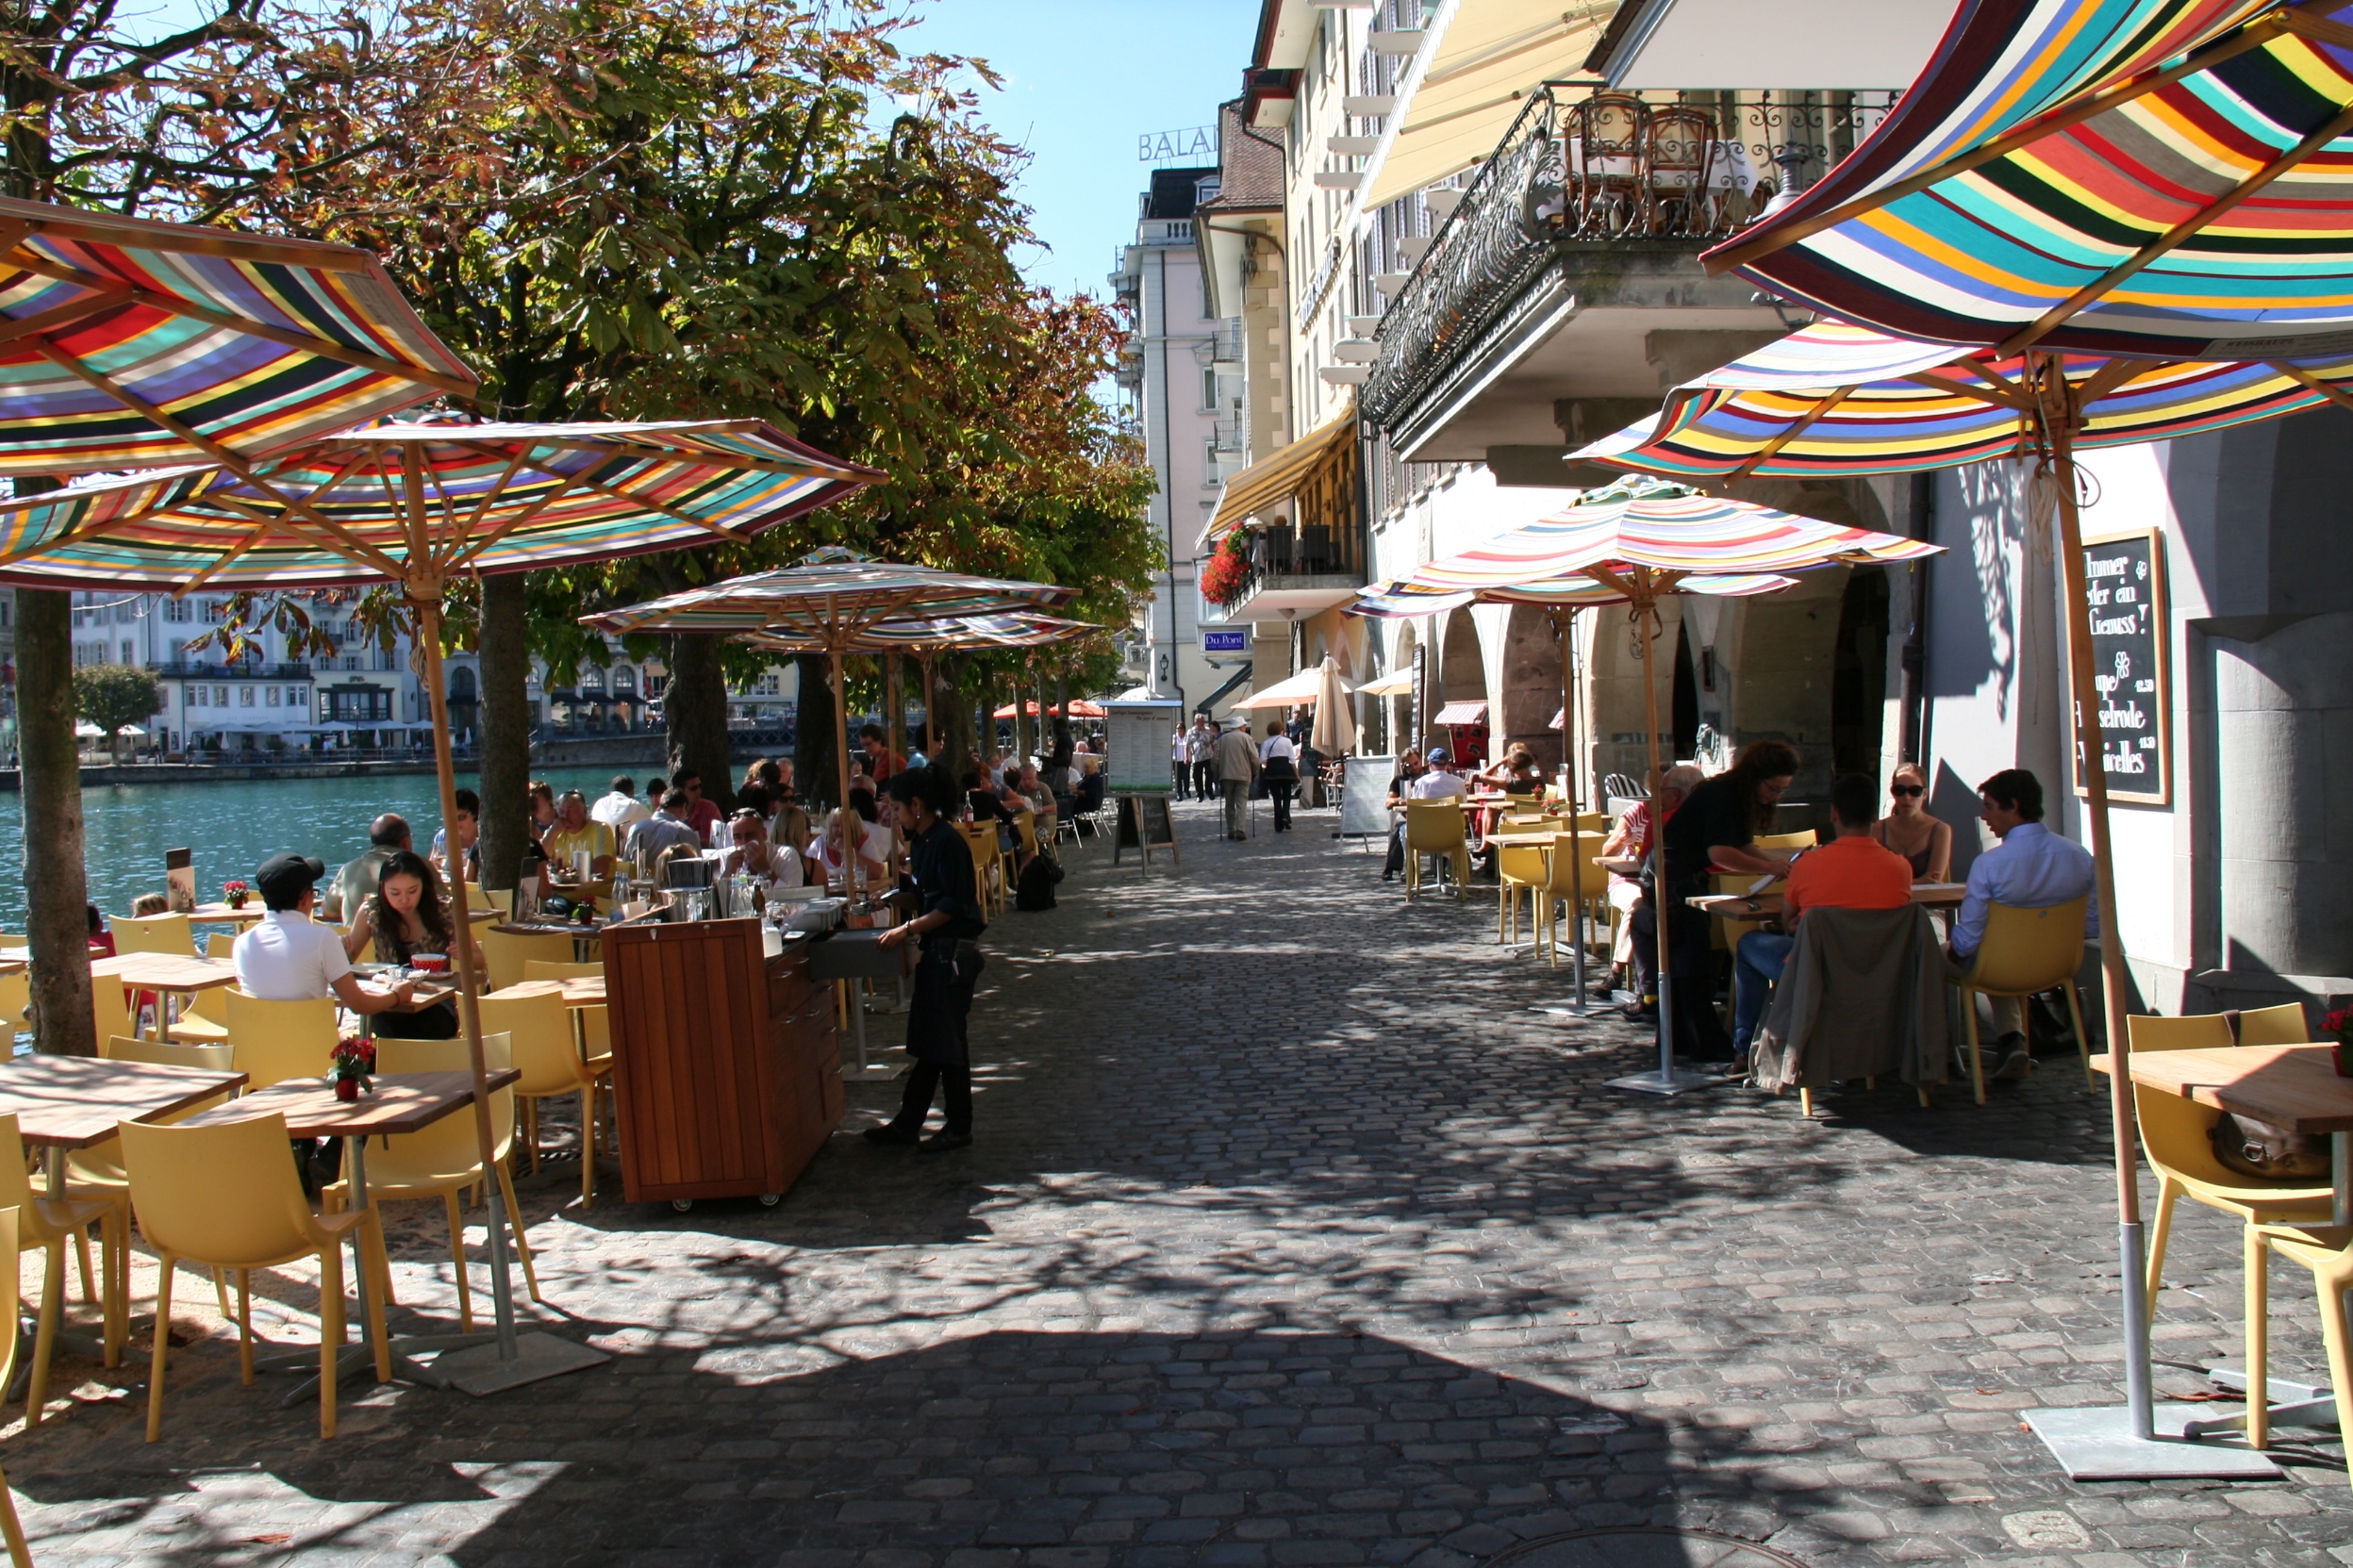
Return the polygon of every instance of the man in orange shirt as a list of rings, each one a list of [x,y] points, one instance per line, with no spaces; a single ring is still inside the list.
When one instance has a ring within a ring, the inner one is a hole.
[[[1770,994],[1796,945],[1795,930],[1808,909],[1821,907],[1884,909],[1900,908],[1912,901],[1911,864],[1871,837],[1879,796],[1874,782],[1863,774],[1847,774],[1833,782],[1831,802],[1836,836],[1830,844],[1799,853],[1790,870],[1782,899],[1781,932],[1754,931],[1742,938],[1736,950],[1733,1045],[1736,1070],[1745,1069],[1749,1045]]]

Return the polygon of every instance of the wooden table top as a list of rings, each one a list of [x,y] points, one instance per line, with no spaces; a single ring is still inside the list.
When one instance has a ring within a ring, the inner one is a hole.
[[[286,1081],[186,1119],[179,1126],[205,1126],[237,1122],[273,1113],[284,1115],[290,1138],[362,1137],[415,1132],[470,1105],[473,1085],[471,1073],[456,1070],[415,1074],[376,1075],[371,1091],[351,1103],[337,1099],[332,1083],[322,1078]],[[493,1091],[520,1081],[520,1071],[511,1067],[490,1071],[487,1081]]]
[[[2308,1136],[2353,1131],[2353,1081],[2335,1074],[2333,1045],[2312,1044],[2133,1051],[2129,1060],[2133,1082]],[[2113,1072],[2113,1058],[2101,1053],[2091,1058],[2095,1070]]]
[[[229,961],[186,955],[157,953],[130,953],[91,960],[91,969],[93,976],[108,976],[138,989],[169,992],[195,992],[234,983],[237,977],[234,966]]]
[[[16,1114],[25,1143],[76,1148],[91,1147],[113,1137],[118,1122],[149,1120],[176,1112],[245,1083],[246,1073],[61,1055],[29,1054],[0,1065],[0,1114]]]
[[[609,918],[600,915],[590,926],[581,926],[570,921],[557,922],[550,921],[520,923],[502,917],[489,929],[501,933],[522,935],[568,935],[577,938],[593,938],[600,934]]]
[[[1778,915],[1783,905],[1780,893],[1766,893],[1751,897],[1735,894],[1696,896],[1685,900],[1690,907],[1709,913],[1744,917]],[[1914,903],[1931,908],[1959,906],[1966,896],[1965,883],[1914,883],[1912,895]]]
[[[29,959],[19,956],[0,956],[0,976],[6,976],[26,971],[29,967]]]
[[[216,901],[198,904],[187,916],[194,923],[256,924],[265,916],[267,910],[257,894],[240,907],[233,909],[224,902]]]
[[[502,988],[491,994],[498,998],[515,998],[560,994],[568,1006],[578,1007],[607,1004],[608,999],[605,976],[566,977],[560,980],[527,980]]]

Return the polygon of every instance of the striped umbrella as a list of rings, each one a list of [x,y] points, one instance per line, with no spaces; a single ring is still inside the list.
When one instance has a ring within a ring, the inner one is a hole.
[[[734,542],[863,487],[875,471],[828,457],[755,421],[574,425],[384,423],[317,438],[267,457],[113,478],[0,504],[0,579],[52,587],[289,588],[389,579],[401,583],[423,661],[444,818],[456,820],[455,783],[440,653],[440,600],[451,577],[594,561],[715,540]],[[483,1392],[553,1375],[604,1358],[546,1335],[517,1336],[506,1270],[503,1200],[492,1184],[490,1233],[497,1326],[495,1363],[464,1373],[445,1356],[436,1369]],[[475,1078],[477,1137],[486,1163],[494,1150],[471,943],[457,944],[460,1008]],[[463,877],[452,880],[456,930],[468,929]]]
[[[2078,352],[2028,357],[1918,342],[1825,320],[1675,388],[1660,414],[1597,441],[1570,457],[1697,481],[1903,472],[1993,459],[2049,455],[2031,388],[2040,364],[2054,360],[2082,411],[2077,448],[2131,445],[2189,435],[2333,402],[2353,403],[2353,355],[2303,362],[2127,361]]]
[[[1563,714],[1574,707],[1572,612],[1590,603],[1626,603],[1646,645],[1646,669],[1653,668],[1661,623],[1655,602],[1669,593],[1748,595],[1795,586],[1783,573],[1846,561],[1907,561],[1938,553],[1937,546],[1868,530],[1838,525],[1748,503],[1705,495],[1684,486],[1642,475],[1581,496],[1577,504],[1455,554],[1426,563],[1406,578],[1367,591],[1354,610],[1367,615],[1426,614],[1471,602],[1528,604],[1550,611],[1562,644]],[[1705,1081],[1674,1068],[1668,921],[1658,920],[1660,1063],[1657,1072],[1614,1081],[1619,1086],[1668,1094]],[[1653,820],[1659,766],[1656,680],[1644,679]],[[1582,937],[1575,945],[1577,1001],[1584,1002]],[[1665,886],[1663,865],[1654,862],[1654,884]],[[1582,860],[1582,844],[1572,840],[1571,851]]]
[[[441,585],[456,572],[523,570],[744,538],[869,484],[874,471],[824,455],[756,420],[580,424],[389,422],[325,437],[253,464],[170,469],[107,479],[0,504],[0,580],[32,585],[283,590],[392,579],[410,585],[412,601],[439,600]]]
[[[1965,0],[1925,73],[1866,142],[1805,195],[1705,259],[1840,318],[1903,336],[2033,355],[2023,387],[2058,477],[2060,556],[2067,602],[2087,602],[2072,448],[2084,435],[2084,390],[2065,373],[2059,350],[2108,355],[2121,363],[2189,359],[2262,362],[2283,370],[2353,350],[2353,213],[2342,194],[2353,159],[2353,31],[2338,0]],[[2037,1429],[2076,1476],[2246,1474],[2243,1461],[2156,1440],[2126,1013],[2130,996],[2118,926],[2107,781],[2089,735],[2077,737],[2102,920],[2100,942],[2122,1244],[2128,1403],[2120,1411],[2044,1411]],[[2070,690],[2080,726],[2099,711],[2087,618],[2069,617]]]
[[[827,653],[837,702],[845,695],[841,661],[879,626],[974,617],[1022,616],[1062,608],[1075,599],[1078,589],[1019,580],[996,579],[881,560],[844,549],[831,547],[812,553],[792,567],[735,578],[621,609],[582,618],[587,625],[608,634],[713,633],[762,636],[771,645]],[[850,792],[847,752],[838,752],[839,801],[846,807]],[[856,891],[856,856],[844,854],[853,897]]]
[[[221,229],[144,221],[0,198],[0,476],[67,474],[209,460],[232,466],[441,395],[472,396],[476,376],[422,323],[373,256],[349,247],[243,235]]]

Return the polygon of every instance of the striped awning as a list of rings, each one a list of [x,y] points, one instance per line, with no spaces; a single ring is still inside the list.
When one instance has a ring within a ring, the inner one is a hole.
[[[1025,581],[986,578],[936,569],[879,560],[838,548],[817,552],[792,567],[738,577],[626,608],[583,618],[587,625],[608,634],[662,633],[764,634],[832,652],[854,652],[869,628],[891,621],[1051,611],[1069,604],[1079,589]]]
[[[471,396],[478,387],[474,373],[424,326],[374,257],[352,247],[249,236],[217,228],[141,221],[24,201],[0,199],[0,475],[63,474],[257,457],[382,417],[441,394]]]
[[[386,423],[329,437],[252,465],[172,469],[95,482],[0,504],[0,581],[54,586],[280,589],[395,579],[435,586],[456,572],[522,570],[751,537],[768,527],[847,495],[877,477],[874,471],[830,457],[755,420],[583,424]]]
[[[1204,548],[1241,528],[1254,516],[1288,502],[1305,487],[1320,463],[1355,436],[1356,415],[1351,408],[1227,480],[1217,504],[1205,522],[1196,547]]]
[[[1466,726],[1481,725],[1486,723],[1487,704],[1483,701],[1451,701],[1441,707],[1432,719],[1433,724],[1448,726]]]
[[[1926,71],[1865,143],[1798,200],[1705,259],[1837,316],[1916,339],[1993,346],[2013,354],[2032,345],[2149,358],[2249,360],[2353,354],[2353,206],[2344,196],[2353,167],[2353,21],[2345,7],[2278,0],[1966,0]]]
[[[2031,415],[2030,374],[2023,357],[1892,338],[1864,328],[1824,321],[1676,388],[1661,413],[1572,454],[1572,458],[1693,479],[1909,471],[2032,454],[2042,449],[2042,423]],[[2353,401],[2353,355],[2307,362],[2117,361],[2101,355],[2065,354],[2063,369],[2084,401],[2078,448],[2111,447],[2172,438],[2336,401]]]

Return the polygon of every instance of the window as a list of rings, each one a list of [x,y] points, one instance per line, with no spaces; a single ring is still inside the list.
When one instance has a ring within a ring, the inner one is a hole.
[[[1204,367],[1201,371],[1201,407],[1205,410],[1214,410],[1218,406],[1218,376],[1214,367]]]
[[[286,704],[290,707],[307,705],[307,688],[300,685],[291,685],[285,688]]]
[[[326,709],[326,717],[333,721],[362,723],[389,720],[392,717],[392,694],[387,689],[368,685],[324,690],[323,697]]]
[[[781,676],[778,672],[771,670],[758,676],[753,688],[753,695],[767,697],[781,696]]]
[[[224,685],[212,687],[212,705],[222,707],[229,707],[229,688]]]
[[[248,685],[239,688],[240,705],[249,707],[256,705],[256,688]]]
[[[163,604],[163,619],[168,622],[186,623],[191,620],[191,607],[186,600],[167,598]]]
[[[266,688],[266,705],[273,707],[282,706],[283,693],[281,688],[273,685]]]
[[[125,639],[119,643],[120,663],[127,666],[135,663],[135,644],[130,640]],[[845,837],[847,833],[845,828],[844,833]]]
[[[391,672],[397,670],[396,655],[393,650],[380,648],[376,650],[374,668],[378,672]]]
[[[186,706],[192,708],[202,707],[207,705],[208,688],[199,685],[186,688]]]

